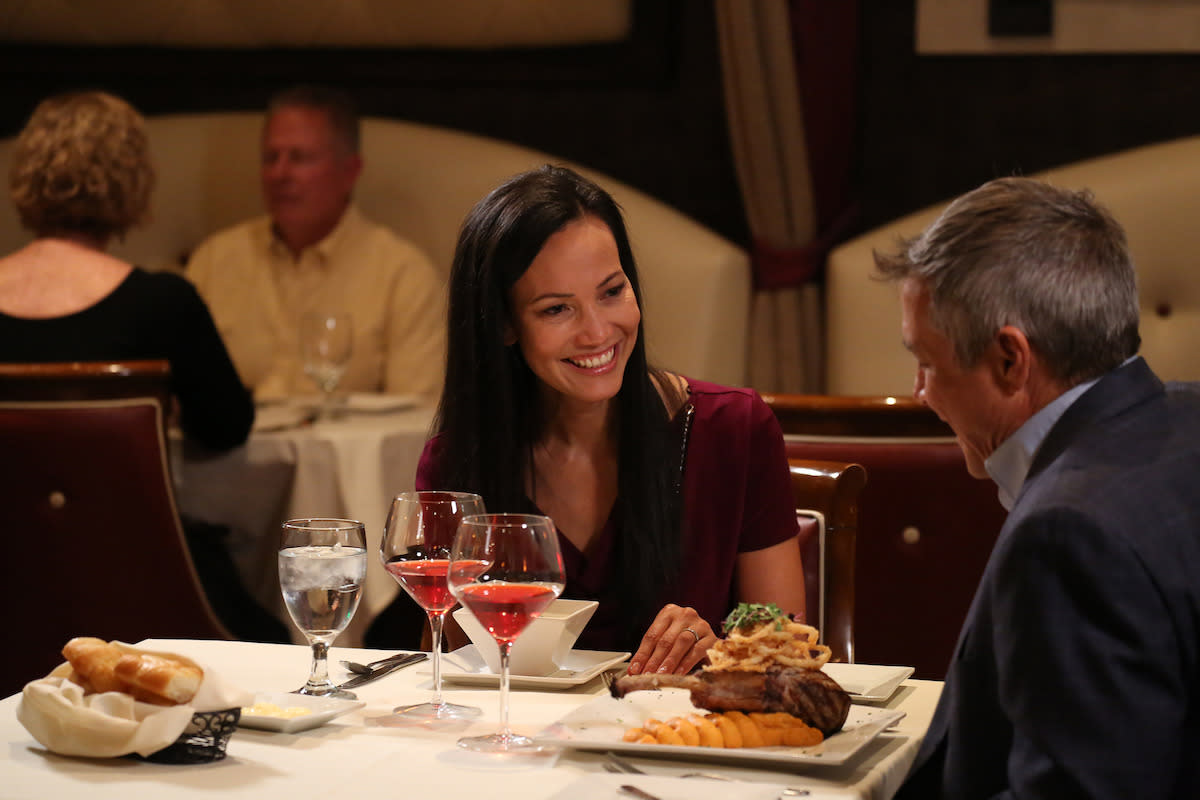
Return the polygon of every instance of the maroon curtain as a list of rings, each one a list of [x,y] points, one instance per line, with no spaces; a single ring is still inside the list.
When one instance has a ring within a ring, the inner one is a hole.
[[[778,248],[757,239],[752,250],[757,289],[778,289],[796,286],[818,279],[822,275],[825,259],[831,248],[851,233],[858,213],[853,190],[853,160],[856,148],[858,24],[859,0],[788,0],[796,78],[803,114],[817,230],[813,240],[798,248]]]

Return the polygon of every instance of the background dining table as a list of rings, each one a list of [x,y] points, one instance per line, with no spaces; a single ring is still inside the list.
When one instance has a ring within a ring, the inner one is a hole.
[[[380,725],[395,705],[427,701],[431,685],[428,660],[353,690],[366,705],[307,732],[285,733],[239,728],[230,739],[226,759],[205,764],[167,765],[131,759],[91,759],[60,756],[43,749],[16,719],[19,694],[0,701],[0,788],[1,798],[87,797],[91,800],[171,800],[214,797],[262,800],[314,800],[425,797],[512,800],[619,800],[621,783],[653,789],[664,800],[711,798],[775,800],[784,786],[809,790],[808,799],[855,798],[887,800],[896,792],[914,757],[942,689],[939,681],[905,680],[891,698],[878,705],[906,712],[898,724],[870,742],[842,765],[801,765],[785,769],[744,768],[727,762],[630,758],[651,777],[610,775],[602,770],[602,754],[561,748],[538,757],[502,757],[472,753],[455,746],[459,736],[492,732],[498,727],[498,693],[495,688],[447,683],[447,700],[481,707],[482,717],[449,730]],[[148,640],[143,647],[186,655],[247,690],[279,692],[297,688],[307,673],[309,655],[307,647],[230,641]],[[536,734],[607,690],[598,676],[584,684],[559,691],[516,690],[511,693],[511,721],[518,733]],[[386,655],[379,650],[332,648],[330,658],[335,680],[345,675],[337,660],[348,658],[364,662]],[[678,778],[682,773],[698,770],[721,775],[741,782]]]
[[[390,501],[395,494],[413,489],[416,467],[432,423],[434,408],[405,397],[381,395],[350,395],[336,418],[313,418],[314,400],[304,398],[260,407],[255,428],[245,445],[215,456],[176,446],[173,467],[179,511],[185,516],[230,528],[228,545],[246,587],[263,607],[272,610],[291,631],[295,629],[281,602],[276,561],[281,524],[287,519],[313,517],[355,518],[365,524],[368,548],[368,571],[359,610],[336,644],[357,647],[371,621],[399,592],[396,581],[382,568],[378,553]]]

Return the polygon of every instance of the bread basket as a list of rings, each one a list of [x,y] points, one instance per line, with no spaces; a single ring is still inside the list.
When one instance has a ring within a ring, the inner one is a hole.
[[[237,707],[224,710],[194,713],[188,726],[172,744],[147,756],[130,755],[134,758],[157,763],[174,764],[191,764],[212,762],[225,758],[228,741],[237,727],[242,708]]]

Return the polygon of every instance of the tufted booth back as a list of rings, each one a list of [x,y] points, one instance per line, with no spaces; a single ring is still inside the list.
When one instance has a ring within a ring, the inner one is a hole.
[[[505,178],[548,162],[573,166],[608,189],[623,207],[642,278],[649,354],[653,362],[696,378],[742,386],[746,379],[746,347],[750,292],[749,260],[743,250],[670,207],[629,186],[554,156],[502,141],[404,121],[368,118],[363,121],[364,172],[356,198],[366,213],[422,247],[442,270],[448,273],[461,221],[474,203]],[[152,203],[153,221],[113,248],[114,253],[151,269],[177,268],[196,245],[210,233],[262,212],[258,179],[258,146],[262,117],[260,113],[216,112],[147,118],[151,147],[159,179]],[[9,202],[0,203],[0,253],[10,252],[28,240]],[[13,142],[0,140],[0,163],[7,171]]]
[[[1197,136],[1129,150],[1056,168],[1033,176],[1060,186],[1091,189],[1125,227],[1138,274],[1141,303],[1142,354],[1161,377],[1170,380],[1200,379],[1200,276],[1195,263],[1200,244],[1200,140]],[[826,299],[827,309],[827,393],[841,395],[910,394],[916,365],[900,341],[900,308],[894,285],[872,281],[872,250],[892,251],[900,238],[919,234],[946,206],[939,204],[886,224],[845,243],[832,252],[827,267]]]

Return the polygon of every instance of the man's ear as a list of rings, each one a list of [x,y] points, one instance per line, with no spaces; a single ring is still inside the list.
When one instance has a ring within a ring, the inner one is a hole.
[[[1025,387],[1030,379],[1033,367],[1033,353],[1029,341],[1021,330],[1013,326],[1004,326],[995,335],[988,353],[997,385],[1009,392],[1015,392]]]

